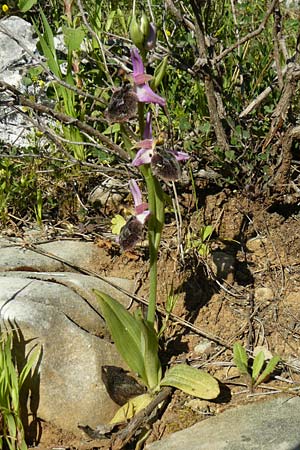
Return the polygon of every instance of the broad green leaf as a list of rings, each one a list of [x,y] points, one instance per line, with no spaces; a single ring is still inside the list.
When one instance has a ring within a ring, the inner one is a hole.
[[[110,422],[110,424],[115,424],[125,422],[131,418],[144,408],[148,406],[148,404],[152,401],[153,397],[148,393],[146,393],[131,399],[124,405],[120,408]]]
[[[117,214],[112,218],[111,223],[111,230],[113,234],[119,235],[121,230],[124,226],[126,223],[126,221],[121,215]]]
[[[258,378],[255,383],[254,386],[257,386],[265,380],[274,370],[276,366],[280,360],[281,359],[280,356],[274,356],[269,362],[266,367],[262,373]]]
[[[50,48],[44,36],[41,34],[36,25],[34,27],[39,39],[39,42],[41,46],[43,54],[45,57],[49,68],[58,78],[62,79],[62,75],[59,64],[58,65],[55,49],[54,50]]]
[[[94,290],[94,293],[97,295],[101,310],[117,349],[132,371],[137,373],[147,385],[147,378],[145,373],[145,369],[143,357],[141,350],[141,326],[140,321],[136,319],[118,302],[107,294]]]
[[[150,390],[155,390],[159,385],[161,378],[162,371],[161,370],[161,365],[158,356],[158,338],[156,333],[152,324],[143,319],[140,319],[141,323],[141,329],[142,333],[141,338],[141,348],[144,359],[145,369],[147,380],[147,384]]]
[[[255,381],[259,375],[264,364],[265,359],[264,354],[261,350],[255,357],[253,362],[252,373],[252,380]]]
[[[42,10],[43,9],[40,9],[40,13],[43,24],[43,27],[44,31],[43,36],[47,45],[52,53],[52,54],[56,56],[56,51],[54,42],[54,38],[53,33],[50,26],[48,21],[45,15]]]
[[[244,347],[239,343],[235,343],[233,347],[234,362],[236,366],[239,370],[241,374],[248,374],[248,359],[246,351]]]
[[[194,396],[205,399],[214,399],[219,395],[220,391],[219,384],[217,380],[206,372],[192,367],[185,364],[179,364],[169,369],[161,382],[161,386],[172,386]]]
[[[19,0],[18,3],[18,7],[20,11],[24,13],[30,10],[34,4],[35,5],[37,2],[37,0]]]
[[[62,27],[64,38],[64,40],[69,52],[78,51],[85,36],[85,30],[81,27],[73,28],[65,26]]]

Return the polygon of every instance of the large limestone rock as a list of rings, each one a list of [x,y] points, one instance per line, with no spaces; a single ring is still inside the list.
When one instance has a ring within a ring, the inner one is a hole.
[[[30,55],[36,53],[36,49],[37,39],[34,35],[34,30],[32,25],[21,18],[15,16],[11,16],[0,20],[0,80],[16,87],[23,91],[24,87],[22,80],[30,66],[36,65],[36,60]],[[5,143],[25,147],[29,145],[29,137],[32,129],[32,125],[23,115],[19,114],[8,105],[3,104],[0,108],[0,114],[1,118],[0,125],[0,139]],[[9,100],[9,94],[5,93],[1,93],[1,99]]]
[[[37,375],[32,382],[29,408],[33,415],[50,422],[63,429],[76,432],[78,423],[87,424],[94,427],[101,423],[106,423],[113,415],[118,407],[109,397],[101,379],[101,365],[123,366],[123,363],[110,339],[105,323],[100,314],[100,310],[93,289],[104,291],[128,306],[131,298],[121,292],[133,290],[133,281],[116,278],[101,278],[70,272],[70,266],[54,259],[17,246],[9,246],[9,242],[0,241],[0,320],[2,329],[14,330],[18,343],[16,349],[18,353],[26,354],[35,346],[40,348],[40,357],[37,368]],[[45,244],[47,251],[60,257],[64,255],[67,261],[80,265],[87,270],[93,268],[94,258],[100,258],[102,250],[90,243],[61,241],[57,243]]]
[[[166,438],[146,446],[146,450],[198,450],[254,450],[258,449],[269,450],[294,450],[299,449],[300,435],[299,421],[300,407],[300,401],[299,397],[286,397],[277,398],[266,401],[253,403],[228,410],[223,413],[211,418],[202,421],[184,430],[172,434]]]

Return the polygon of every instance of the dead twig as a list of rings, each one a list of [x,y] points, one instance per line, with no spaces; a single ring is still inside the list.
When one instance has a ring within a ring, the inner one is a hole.
[[[173,389],[170,387],[164,387],[151,402],[148,406],[134,416],[132,420],[128,424],[125,428],[115,434],[112,439],[111,450],[119,450],[123,449],[125,444],[129,442],[137,430],[144,426],[152,420],[153,420],[152,414],[155,409],[162,403],[161,409],[164,405],[172,393]]]

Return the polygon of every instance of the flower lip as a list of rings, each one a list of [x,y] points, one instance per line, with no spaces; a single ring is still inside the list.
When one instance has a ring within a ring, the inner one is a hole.
[[[138,99],[136,92],[135,93],[130,84],[126,84],[121,87],[116,89],[113,93],[108,106],[104,113],[105,117],[110,122],[123,122],[127,121],[131,118],[136,116]]]

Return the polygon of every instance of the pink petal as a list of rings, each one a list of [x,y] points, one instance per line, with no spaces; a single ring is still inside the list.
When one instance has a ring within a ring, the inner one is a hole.
[[[136,207],[141,204],[142,204],[142,194],[136,181],[134,180],[130,180],[129,182],[129,186],[131,193],[132,194],[135,206]]]
[[[152,90],[148,84],[143,84],[145,85],[136,85],[136,92],[138,99],[139,102],[148,103],[156,103],[162,106],[166,105],[166,100],[158,95]]]
[[[148,208],[148,203],[142,203],[140,204],[135,207],[135,211],[136,215],[137,216],[145,212]]]
[[[139,150],[136,155],[132,162],[132,165],[135,166],[139,166],[145,164],[150,164],[151,162],[152,156],[153,154],[152,149],[149,149],[143,148]]]
[[[141,74],[144,74],[144,65],[138,49],[135,47],[134,46],[131,50],[131,56],[133,67],[133,76],[135,77]]]
[[[190,157],[187,153],[174,150],[174,151],[171,152],[176,156],[174,157],[178,160],[176,161],[185,161],[189,159]]]
[[[144,225],[146,221],[150,215],[150,211],[149,210],[145,210],[145,211],[137,215],[136,214],[136,219],[142,224]]]

